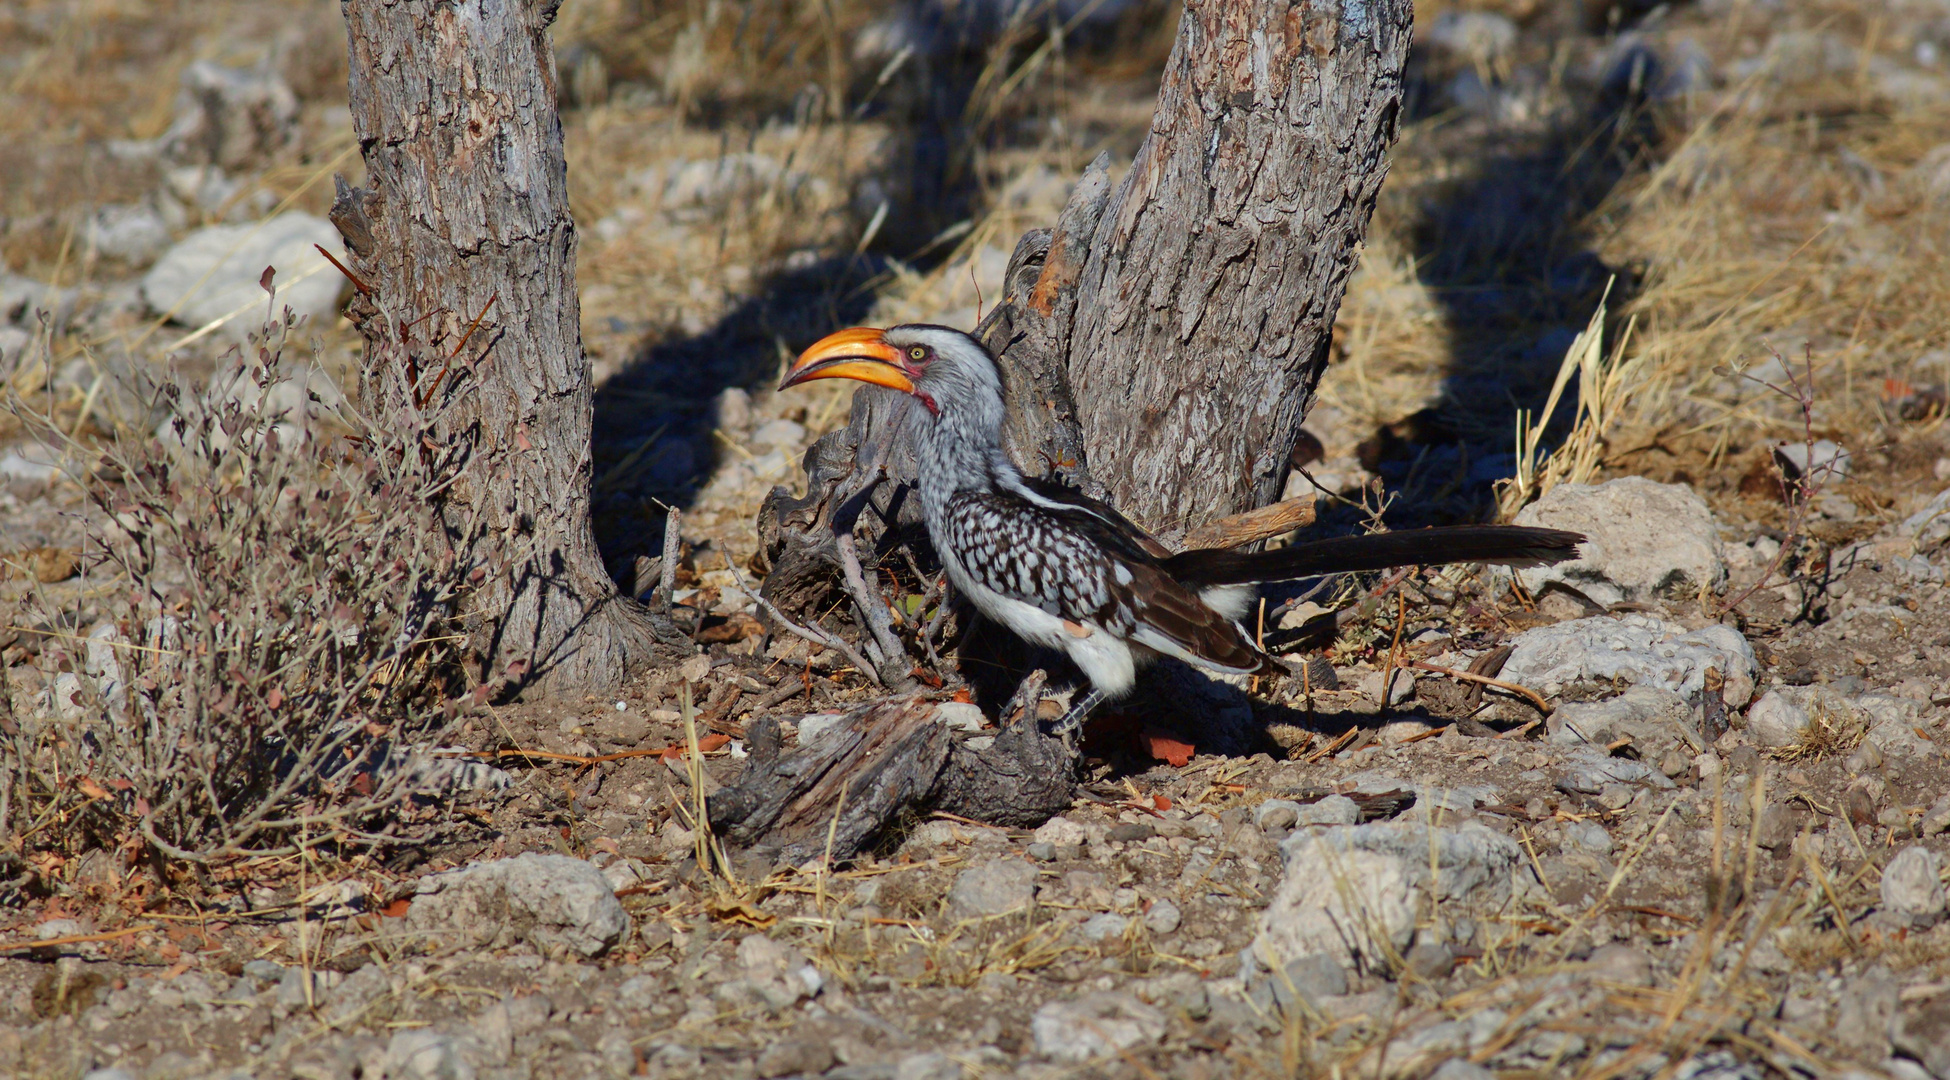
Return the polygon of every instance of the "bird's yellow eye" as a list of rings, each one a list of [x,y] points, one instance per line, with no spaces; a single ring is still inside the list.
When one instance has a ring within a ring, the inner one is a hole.
[[[912,360],[919,361],[923,360],[927,357],[927,352],[926,348],[920,346],[910,347],[909,354]]]

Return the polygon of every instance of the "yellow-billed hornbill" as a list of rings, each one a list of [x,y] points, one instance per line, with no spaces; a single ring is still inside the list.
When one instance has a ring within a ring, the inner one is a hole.
[[[808,348],[789,368],[780,389],[819,378],[848,378],[907,392],[930,414],[918,426],[918,489],[931,541],[953,585],[984,614],[1030,642],[1064,652],[1092,683],[1056,726],[1058,733],[1072,730],[1097,703],[1130,690],[1139,667],[1159,653],[1226,674],[1277,670],[1240,623],[1259,583],[1414,565],[1480,562],[1520,566],[1543,565],[1574,557],[1583,536],[1567,531],[1509,526],[1460,526],[1363,535],[1308,542],[1256,553],[1200,549],[1162,556],[1149,536],[1110,507],[1059,484],[1024,476],[1003,449],[1004,397],[997,363],[982,344],[960,330],[914,323],[885,329],[855,328],[834,333]]]

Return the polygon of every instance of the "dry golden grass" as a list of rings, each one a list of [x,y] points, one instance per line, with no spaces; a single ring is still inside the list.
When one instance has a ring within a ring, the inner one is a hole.
[[[1945,377],[1943,256],[1950,243],[1950,176],[1941,147],[1950,142],[1950,107],[1898,93],[1903,85],[1875,75],[1914,44],[1858,4],[1804,2],[1775,17],[1711,21],[1678,13],[1654,39],[1700,41],[1728,84],[1664,104],[1644,118],[1654,133],[1619,179],[1588,211],[1540,230],[1536,238],[1576,235],[1607,265],[1636,272],[1614,292],[1607,320],[1607,351],[1631,328],[1618,363],[1635,367],[1616,426],[1604,441],[1599,475],[1685,471],[1698,478],[1759,442],[1799,437],[1800,420],[1792,403],[1729,371],[1766,360],[1772,348],[1796,357],[1811,349],[1820,388],[1816,427],[1858,448],[1900,441],[1883,404],[1883,379],[1941,385]],[[1497,357],[1477,355],[1487,334],[1517,342],[1584,317],[1548,310],[1532,325],[1473,326],[1448,316],[1441,296],[1420,280],[1415,252],[1426,201],[1505,164],[1497,158],[1476,164],[1441,151],[1443,117],[1406,129],[1365,257],[1340,317],[1337,362],[1323,382],[1322,400],[1378,426],[1437,402],[1440,377],[1496,368]],[[1828,35],[1848,62],[1825,72],[1770,35]],[[1482,406],[1454,426],[1510,430],[1517,407],[1459,400],[1455,407]]]

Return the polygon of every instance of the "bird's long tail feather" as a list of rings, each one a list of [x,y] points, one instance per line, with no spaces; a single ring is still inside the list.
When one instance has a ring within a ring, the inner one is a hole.
[[[1217,550],[1193,550],[1174,555],[1163,563],[1168,574],[1189,586],[1200,587],[1280,581],[1337,573],[1379,570],[1405,566],[1479,562],[1521,567],[1547,565],[1577,557],[1577,545],[1587,538],[1570,531],[1516,526],[1457,526],[1378,533],[1307,542],[1269,551],[1249,553]]]

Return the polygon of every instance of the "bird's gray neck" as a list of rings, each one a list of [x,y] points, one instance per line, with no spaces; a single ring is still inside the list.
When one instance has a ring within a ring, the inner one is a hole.
[[[921,419],[918,460],[920,497],[930,525],[942,520],[949,500],[957,493],[1016,487],[1021,475],[1003,448],[1002,431],[1004,408],[999,394],[976,394]]]

